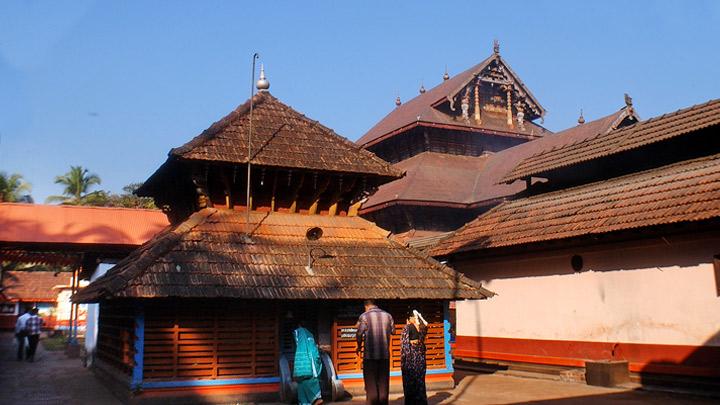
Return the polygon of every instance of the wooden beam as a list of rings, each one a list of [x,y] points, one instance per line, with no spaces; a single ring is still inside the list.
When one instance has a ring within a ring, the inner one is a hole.
[[[276,170],[275,171],[272,188],[271,205],[270,211],[273,212],[275,211],[276,199],[277,182],[278,180],[279,172],[280,171]]]
[[[321,183],[316,190],[311,200],[313,201],[307,212],[311,215],[316,214],[321,196],[326,190],[330,183],[331,177],[327,176]]]
[[[291,213],[295,213],[297,210],[297,202],[299,191],[302,186],[304,182],[305,177],[305,173],[302,173],[299,182],[296,184],[291,193],[292,199],[292,203],[289,209],[290,214]]]
[[[357,216],[360,208],[362,204],[363,200],[361,199],[362,200],[358,201],[350,206],[348,210],[348,216]]]
[[[340,201],[340,197],[344,194],[348,193],[354,188],[357,181],[357,176],[351,180],[346,182],[346,184],[342,187],[338,187],[338,189],[331,198],[331,205],[329,209],[329,216],[333,216],[336,215]]]

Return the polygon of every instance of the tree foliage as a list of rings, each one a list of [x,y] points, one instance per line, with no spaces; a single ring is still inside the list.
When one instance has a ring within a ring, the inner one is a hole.
[[[140,197],[134,194],[137,189],[142,186],[142,183],[132,183],[123,187],[123,193],[119,194],[109,194],[106,206],[132,208],[155,209],[157,208],[154,203],[153,199],[148,197]]]
[[[59,202],[65,205],[105,205],[107,198],[107,193],[101,190],[91,192],[89,191],[92,187],[101,183],[100,177],[81,166],[71,166],[70,171],[55,178],[54,182],[64,186],[62,195],[54,195],[47,198],[46,202]]]
[[[32,202],[32,197],[30,197],[29,193],[31,189],[31,185],[24,180],[22,175],[15,173],[9,175],[5,172],[0,172],[0,202]]]

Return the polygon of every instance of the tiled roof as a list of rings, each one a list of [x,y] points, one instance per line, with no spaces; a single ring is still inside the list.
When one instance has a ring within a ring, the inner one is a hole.
[[[713,155],[607,180],[503,203],[467,224],[437,246],[431,253],[435,256],[487,248],[493,248],[575,237],[592,234],[599,234],[628,229],[681,222],[697,221],[720,217],[720,155]]]
[[[0,203],[0,245],[8,243],[36,243],[126,245],[141,245],[168,225],[168,219],[162,211],[138,209],[55,205]]]
[[[280,101],[267,92],[260,92],[254,96],[252,146],[254,164],[288,168],[369,174],[392,178],[399,177],[403,174],[378,157],[340,136],[330,129],[306,117]],[[250,100],[249,100],[186,144],[170,151],[170,155],[181,159],[210,161],[241,164],[247,163],[248,153],[247,146]]]
[[[245,222],[245,212],[229,210],[203,209],[179,225],[171,227],[138,249],[77,295],[75,301],[87,302],[109,297],[153,298],[158,297],[223,297],[269,299],[359,299],[363,298],[394,299],[432,299],[483,298],[493,295],[477,283],[427,257],[388,238],[387,232],[359,217],[348,217],[252,212],[250,228]],[[308,242],[304,236],[310,227],[322,227],[323,235],[318,241]],[[314,276],[305,270],[311,248],[321,248],[314,251]],[[333,258],[318,258],[327,253]],[[251,230],[251,239],[245,235]]]
[[[4,298],[11,301],[17,301],[17,300],[29,302],[34,301],[41,301],[48,302],[57,300],[58,290],[53,288],[60,286],[65,287],[70,286],[72,275],[68,272],[64,272],[56,273],[52,271],[5,271],[2,276],[2,285],[3,289],[0,294]]]
[[[539,152],[554,149],[611,131],[617,125],[628,115],[624,107],[613,114],[509,148],[494,154],[478,157],[452,155],[430,152],[425,152],[393,165],[400,170],[406,171],[405,177],[383,185],[362,205],[363,212],[371,211],[389,203],[400,201],[409,202],[449,203],[447,205],[471,205],[501,199],[515,194],[525,189],[525,184],[521,182],[506,184],[499,181],[506,175],[522,160]]]
[[[524,130],[517,129],[509,130],[503,121],[495,125],[488,120],[483,119],[483,124],[478,126],[473,121],[467,122],[449,116],[432,107],[437,103],[456,93],[494,60],[501,58],[496,53],[485,60],[461,73],[443,82],[437,86],[399,106],[393,110],[355,142],[364,147],[372,145],[394,131],[416,123],[425,124],[443,124],[461,127],[465,127],[469,130],[489,129],[499,133],[516,134],[523,136],[539,136],[551,133],[533,122],[526,122]],[[503,61],[504,65],[530,98],[534,101],[534,97],[514,73]]]
[[[407,172],[405,177],[383,185],[363,204],[363,211],[392,201],[406,201],[429,202],[453,204],[467,204],[472,201],[477,177],[481,175],[483,167],[488,158],[487,156],[478,157],[453,155],[431,152],[423,152],[408,159],[397,163],[394,167]]]
[[[518,179],[525,178],[597,158],[630,150],[693,132],[720,124],[720,99],[709,102],[643,121],[634,125],[606,133],[600,133],[596,136],[552,150],[539,153],[524,160],[501,180],[504,182],[510,182]]]

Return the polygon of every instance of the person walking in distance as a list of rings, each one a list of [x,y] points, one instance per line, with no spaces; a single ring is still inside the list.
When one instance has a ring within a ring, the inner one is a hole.
[[[40,334],[43,323],[42,317],[38,316],[38,308],[33,308],[30,312],[31,316],[27,319],[26,323],[25,330],[27,334],[28,341],[28,345],[27,360],[34,363],[34,358],[39,341]]]
[[[25,351],[27,334],[25,330],[27,320],[31,317],[30,311],[26,310],[23,314],[19,316],[16,322],[15,329],[15,336],[18,344],[17,355],[17,360],[22,361],[24,357],[24,353]]]
[[[394,322],[391,315],[377,307],[373,300],[364,300],[364,306],[365,312],[359,316],[356,338],[357,344],[356,352],[359,356],[362,349],[363,355],[363,373],[366,395],[366,403],[370,405],[381,404],[388,405],[389,383],[390,338],[394,330]]]

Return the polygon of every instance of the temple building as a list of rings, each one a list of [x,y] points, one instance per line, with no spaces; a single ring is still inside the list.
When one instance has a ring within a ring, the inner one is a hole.
[[[397,389],[399,380],[399,332],[409,311],[417,307],[429,320],[427,381],[430,387],[453,386],[448,301],[487,298],[493,294],[480,285],[434,260],[391,239],[389,233],[357,215],[361,201],[382,184],[400,177],[403,172],[279,101],[267,91],[267,82],[259,81],[259,93],[188,143],[170,151],[167,161],[145,182],[137,194],[153,197],[168,215],[170,225],[76,295],[74,301],[100,303],[97,351],[94,369],[123,396],[148,399],[172,397],[174,401],[201,396],[203,401],[235,402],[239,400],[292,400],[292,331],[300,320],[315,336],[323,352],[325,398],[338,399],[345,391],[362,391],[362,361],[355,353],[355,323],[362,310],[362,299],[374,298],[396,318],[397,333],[392,339],[391,380]]]
[[[419,95],[406,103],[395,102],[398,106],[356,142],[406,173],[404,177],[383,185],[363,203],[360,212],[362,216],[393,232],[398,240],[407,241],[418,247],[431,245],[448,232],[453,231],[504,200],[524,190],[527,185],[521,181],[501,185],[499,180],[522,159],[535,153],[637,122],[638,118],[629,98],[624,107],[608,116],[586,123],[582,117],[576,127],[554,134],[535,122],[544,118],[545,110],[518,76],[501,56],[496,41],[492,55],[477,65],[451,78],[446,73],[441,84],[426,92],[422,87]]]
[[[520,181],[530,185],[523,193],[493,208],[459,229],[432,249],[430,253],[499,294],[486,302],[458,302],[455,359],[519,368],[537,365],[554,368],[559,372],[585,372],[589,364],[622,363],[637,381],[646,384],[687,384],[695,388],[717,387],[720,362],[720,100],[715,100],[610,131],[597,131],[574,142],[524,156],[497,180],[507,185]]]

